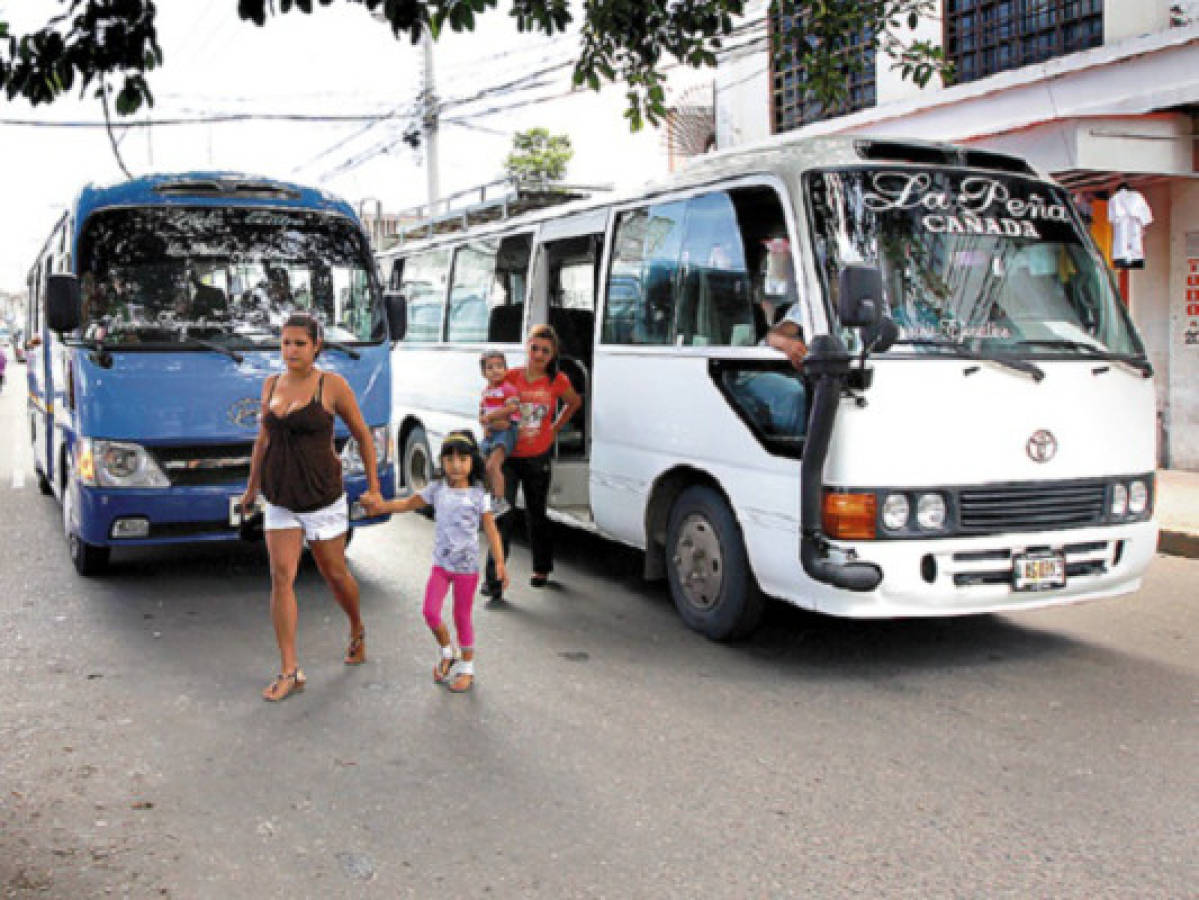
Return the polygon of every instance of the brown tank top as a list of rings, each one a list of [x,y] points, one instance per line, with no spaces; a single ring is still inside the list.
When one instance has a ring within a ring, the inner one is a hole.
[[[334,446],[334,415],[325,409],[322,399],[324,373],[319,378],[315,394],[309,403],[280,416],[270,409],[270,402],[278,381],[277,375],[271,385],[264,422],[269,440],[263,462],[262,493],[270,503],[295,512],[309,512],[329,506],[343,494],[342,468]]]

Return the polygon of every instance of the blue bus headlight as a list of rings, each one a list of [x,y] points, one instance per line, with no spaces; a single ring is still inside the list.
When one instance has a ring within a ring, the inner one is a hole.
[[[92,439],[81,439],[80,444],[78,473],[82,482],[94,486],[116,488],[165,488],[170,486],[169,480],[146,450],[138,443]]]
[[[340,455],[343,468],[343,475],[361,475],[365,473],[365,466],[358,449],[357,441],[352,436],[346,443]],[[377,467],[382,467],[390,463],[390,430],[387,425],[372,427],[370,430],[375,452]]]

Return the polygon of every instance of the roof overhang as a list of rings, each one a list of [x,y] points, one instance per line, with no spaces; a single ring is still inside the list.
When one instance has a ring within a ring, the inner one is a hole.
[[[802,128],[797,133],[808,135],[861,133],[873,136],[919,136],[925,139],[958,142],[974,142],[1041,126],[1082,119],[1082,129],[1095,129],[1087,120],[1139,116],[1199,104],[1199,24],[1137,37],[940,90],[923,92],[910,99],[894,102]],[[1120,144],[1107,136],[1087,134],[1084,141],[1075,140],[1073,154],[1108,153]]]

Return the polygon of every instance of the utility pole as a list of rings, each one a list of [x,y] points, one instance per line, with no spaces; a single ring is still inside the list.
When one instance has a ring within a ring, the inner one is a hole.
[[[422,35],[423,59],[424,59],[421,121],[426,163],[428,202],[431,215],[435,204],[439,199],[438,140],[438,101],[434,86],[433,43],[430,31],[426,25]]]

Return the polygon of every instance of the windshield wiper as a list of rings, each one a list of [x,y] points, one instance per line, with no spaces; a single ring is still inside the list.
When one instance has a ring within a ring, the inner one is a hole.
[[[1000,365],[1031,375],[1036,382],[1040,382],[1044,377],[1044,371],[1034,363],[1006,355],[994,354],[987,355],[975,350],[960,342],[945,340],[906,338],[895,340],[894,345],[907,345],[923,347],[934,347],[950,351],[973,360],[994,362]]]
[[[240,364],[244,359],[243,355],[229,348],[213,342],[202,339],[189,336],[181,339],[181,343],[223,354],[229,357],[235,362]]]
[[[1030,339],[1016,341],[1017,346],[1032,346],[1050,349],[1059,349],[1079,352],[1090,358],[1108,360],[1125,364],[1137,370],[1146,378],[1153,375],[1153,368],[1150,362],[1146,359],[1125,354],[1119,354],[1104,350],[1093,345],[1069,339]]]
[[[323,343],[323,347],[339,351],[348,355],[351,359],[356,360],[360,359],[360,353],[348,346],[339,342],[333,341],[326,339]]]

